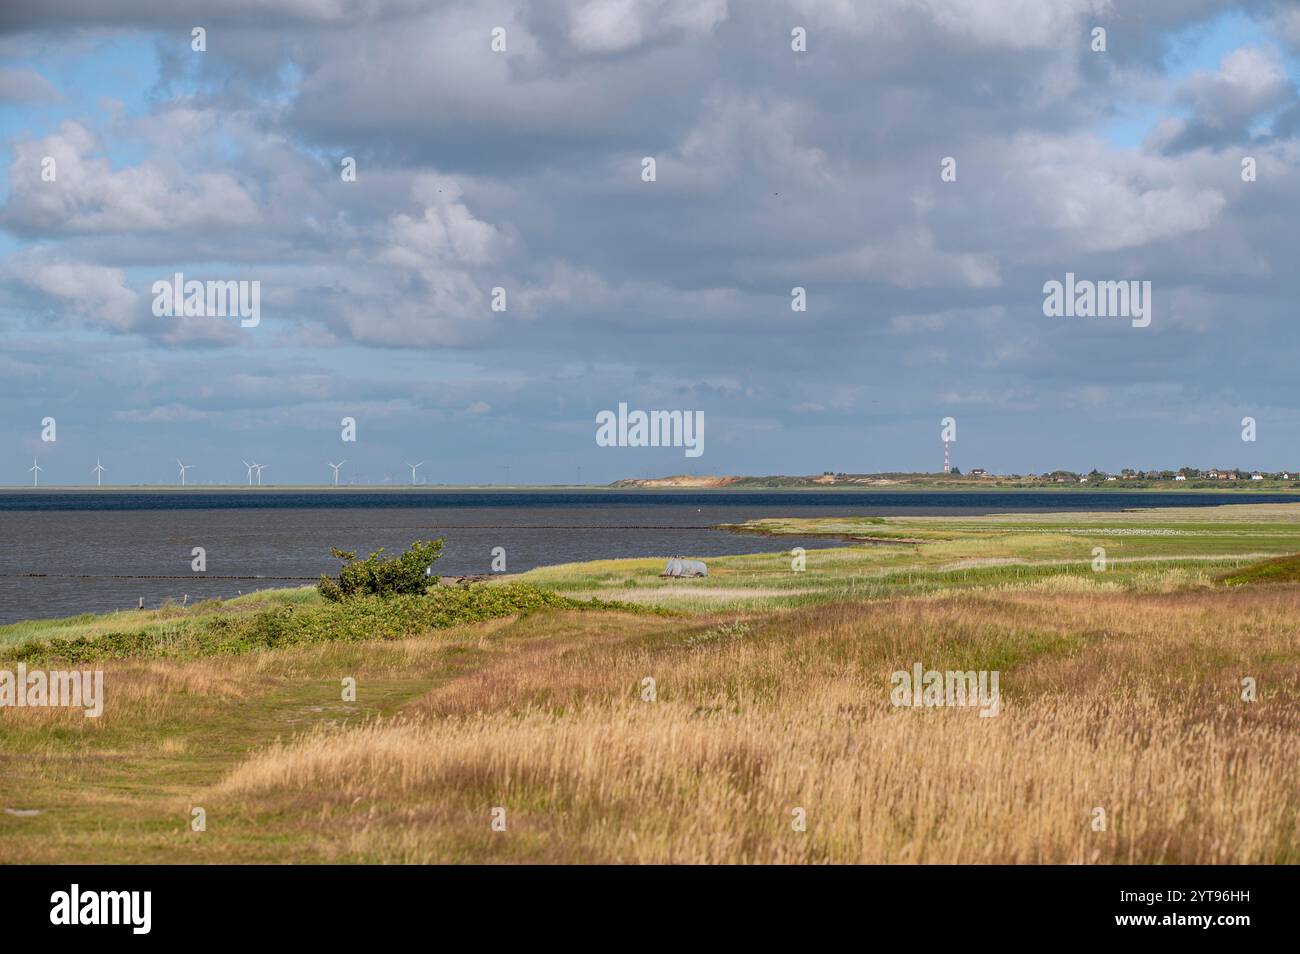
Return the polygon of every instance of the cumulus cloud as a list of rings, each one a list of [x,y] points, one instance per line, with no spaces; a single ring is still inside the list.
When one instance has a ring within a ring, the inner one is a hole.
[[[1190,118],[1170,117],[1161,123],[1151,138],[1151,146],[1167,152],[1176,152],[1204,146],[1218,146],[1249,141],[1251,123],[1294,100],[1295,91],[1275,51],[1244,46],[1224,56],[1217,72],[1198,71],[1186,80],[1179,91],[1178,97],[1191,111]]]
[[[71,320],[124,332],[137,326],[148,312],[147,305],[139,292],[129,287],[123,269],[81,262],[60,260],[55,253],[38,252],[15,255],[7,261],[0,272],[5,282],[25,300],[42,326],[67,323]]]
[[[752,97],[732,95],[718,98],[708,104],[709,112],[686,136],[665,163],[664,185],[668,188],[724,188],[738,180],[761,181],[782,180],[815,184],[829,182],[828,158],[823,150],[800,140],[801,133],[806,135],[805,120],[797,104],[788,101],[765,102]]]
[[[933,233],[925,227],[908,227],[859,247],[812,260],[797,269],[815,277],[843,280],[868,280],[902,288],[939,287],[989,288],[998,286],[1001,281],[996,259],[988,254],[943,250]]]
[[[1273,26],[1277,33],[1288,45],[1292,50],[1300,50],[1300,7],[1287,7],[1278,12],[1273,21]]]
[[[50,136],[18,143],[10,170],[11,192],[4,210],[4,224],[20,232],[53,233],[156,231],[172,232],[200,228],[228,228],[253,225],[258,219],[257,205],[231,172],[212,170],[187,171],[161,157],[116,170],[95,135],[77,122],[66,121]],[[47,157],[53,160],[54,180],[49,182],[42,174]]]
[[[1201,165],[1115,150],[1109,144],[1093,136],[1079,136],[1068,139],[1035,137],[1019,139],[1013,154],[1017,180],[1030,202],[1019,211],[1049,226],[1081,252],[1113,251],[1165,241],[1211,227],[1227,206],[1227,181],[1220,174],[1212,180]]]
[[[504,240],[501,231],[490,224],[477,220],[461,200],[461,191],[453,179],[423,174],[414,182],[411,199],[425,208],[417,216],[399,212],[391,217],[388,228],[389,245],[378,256],[379,261],[410,268],[456,263],[479,265],[494,261],[497,248]]]
[[[1033,0],[884,0],[874,3],[854,3],[841,0],[794,0],[795,11],[816,24],[892,40],[913,32],[941,33],[982,46],[1021,49],[1058,46],[1063,38],[1079,28],[1087,16],[1107,12],[1112,6],[1111,0],[1060,0],[1048,4]]]
[[[577,0],[569,5],[569,39],[577,49],[588,52],[605,53],[623,52],[679,32],[686,34],[707,34],[727,17],[727,0]]]
[[[481,336],[492,326],[489,290],[471,269],[493,263],[508,240],[500,229],[475,217],[461,199],[460,189],[451,178],[423,174],[413,183],[411,199],[420,211],[394,213],[382,231],[381,245],[365,266],[348,268],[340,277],[341,294],[336,297],[335,313],[352,339],[382,346],[423,346],[467,343]],[[354,259],[366,259],[365,245],[354,250]]]

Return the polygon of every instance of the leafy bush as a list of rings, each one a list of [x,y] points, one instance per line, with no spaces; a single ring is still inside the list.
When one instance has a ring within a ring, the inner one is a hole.
[[[417,541],[404,553],[397,557],[383,558],[383,548],[374,552],[363,561],[357,562],[355,553],[336,549],[332,550],[333,555],[344,563],[337,580],[322,574],[317,589],[325,599],[335,602],[360,596],[390,596],[400,594],[423,594],[430,581],[425,572],[441,554],[443,539],[432,541]]]
[[[21,662],[44,662],[56,660],[73,664],[102,659],[121,659],[147,654],[156,637],[147,631],[131,632],[113,632],[94,637],[81,636],[70,639],[57,637],[46,641],[32,640],[2,654],[6,661]]]

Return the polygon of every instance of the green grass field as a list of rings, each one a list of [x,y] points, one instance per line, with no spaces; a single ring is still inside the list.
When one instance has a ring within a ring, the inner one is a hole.
[[[602,561],[537,569],[523,578],[570,595],[612,599],[696,611],[789,607],[852,599],[870,599],[972,587],[1021,586],[1060,576],[1139,591],[1208,582],[1264,557],[1300,551],[1300,505],[1245,504],[1211,508],[1145,510],[1108,513],[1003,515],[971,518],[921,517],[759,520],[735,527],[740,531],[770,535],[774,553],[710,559],[708,580],[660,580],[663,560]],[[782,535],[821,535],[859,541],[855,546],[807,551],[804,572],[794,572],[791,552],[779,550]],[[1105,550],[1105,571],[1093,571],[1096,546]]]

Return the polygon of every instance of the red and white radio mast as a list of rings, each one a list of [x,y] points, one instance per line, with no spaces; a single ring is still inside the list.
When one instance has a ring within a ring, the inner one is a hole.
[[[950,464],[949,441],[944,441],[944,466],[943,473],[947,476],[950,472]]]

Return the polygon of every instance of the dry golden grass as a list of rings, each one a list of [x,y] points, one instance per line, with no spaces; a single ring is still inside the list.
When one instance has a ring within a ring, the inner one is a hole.
[[[292,861],[1297,863],[1300,859],[1300,585],[1217,588],[1196,569],[1152,568],[1141,592],[1087,575],[851,603],[664,617],[609,611],[548,611],[395,641],[324,643],[220,659],[105,661],[106,708],[100,720],[56,708],[0,711],[0,807],[40,811],[39,816],[0,814],[0,861]],[[889,704],[889,675],[918,661],[930,669],[999,670],[1003,712],[981,719],[974,709],[896,709]],[[358,678],[358,703],[340,702],[339,678]],[[189,831],[190,808],[207,809],[209,831]],[[1258,702],[1240,699],[1241,679],[1258,682]],[[507,831],[492,832],[489,812],[506,808]],[[806,810],[807,831],[790,828],[794,808]],[[640,698],[644,678],[655,679],[657,700]],[[1106,831],[1091,828],[1098,807],[1106,811]]]
[[[700,643],[697,636],[727,619],[657,620],[606,614],[546,613],[506,628],[527,633],[471,671],[436,686],[390,718],[360,726],[319,728],[253,754],[203,795],[215,812],[257,820],[260,829],[305,843],[322,860],[624,862],[809,862],[1296,863],[1300,809],[1300,588],[1139,594],[1062,586],[1043,590],[969,592],[753,615],[735,637]],[[895,709],[888,703],[889,674],[920,660],[927,668],[998,669],[1004,704],[997,718],[980,718],[974,709]],[[1242,677],[1258,681],[1258,702],[1240,699]],[[492,832],[489,812],[506,808],[507,831]],[[641,700],[643,678],[656,680],[657,701]],[[806,810],[807,831],[791,830],[794,808]],[[1106,831],[1092,830],[1097,808],[1106,811]]]
[[[255,693],[257,684],[245,667],[232,664],[229,660],[201,659],[179,666],[147,661],[111,661],[52,667],[75,671],[103,671],[105,705],[101,715],[88,719],[80,708],[44,707],[8,707],[3,710],[3,726],[10,732],[57,726],[65,730],[82,729],[94,732],[146,722],[155,724],[166,719],[180,697],[234,701]]]
[[[508,717],[484,716],[317,735],[268,752],[237,771],[220,793],[266,798],[304,809],[347,835],[348,851],[402,861],[496,860],[651,862],[1248,862],[1292,860],[1295,805],[1284,787],[1295,752],[1283,728],[1256,726],[1250,749],[1240,750],[1243,725],[1226,709],[1187,725],[1189,712],[1164,710],[1149,699],[1098,701],[1043,699],[1031,714],[1015,708],[987,721],[965,711],[915,713],[861,705],[859,695],[841,684],[819,693],[796,711],[701,712],[689,703],[638,704]],[[507,833],[489,831],[489,810],[498,804],[507,808]],[[1110,831],[1093,832],[1089,822],[1096,807],[1107,810]],[[790,830],[795,806],[807,811],[807,833]]]

